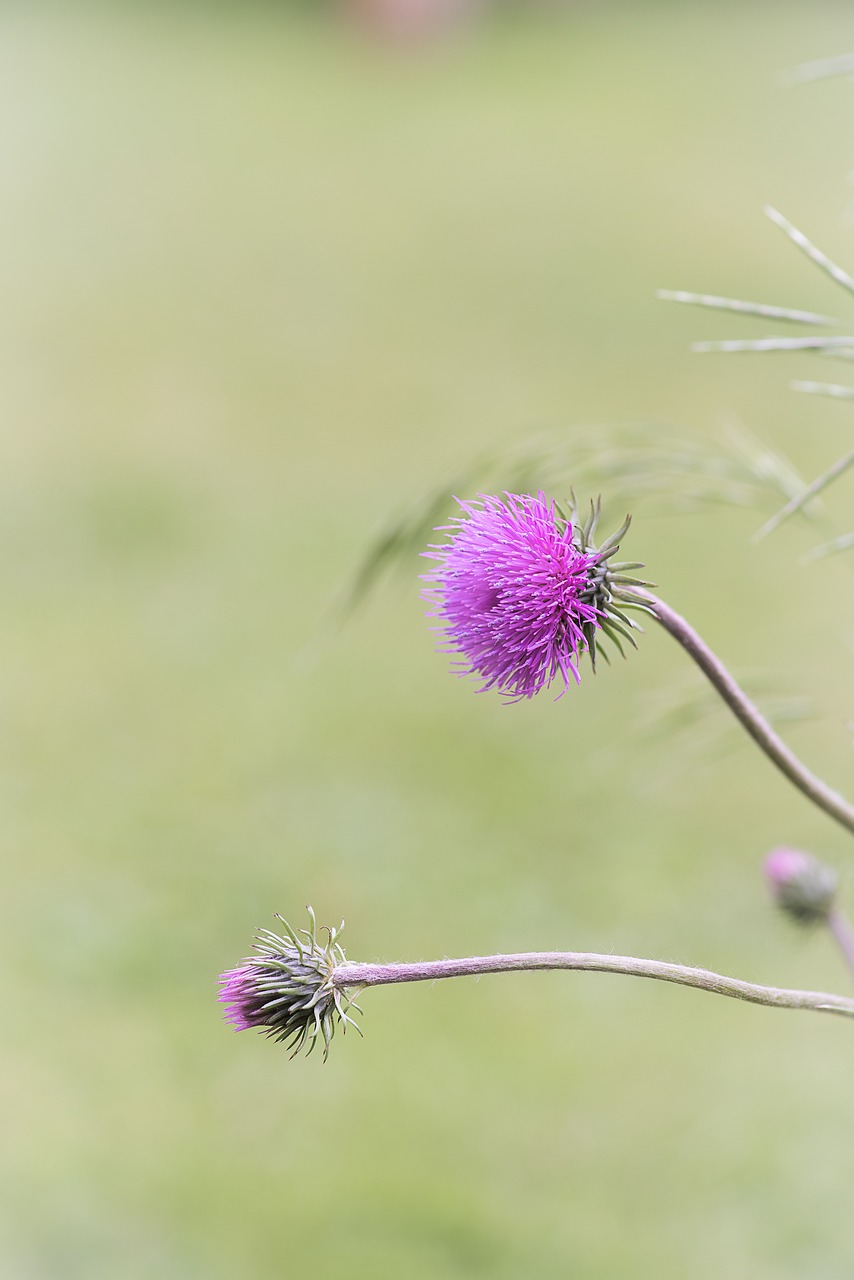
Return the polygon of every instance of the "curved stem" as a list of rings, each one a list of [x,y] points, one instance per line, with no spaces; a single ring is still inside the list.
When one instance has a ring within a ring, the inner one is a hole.
[[[684,618],[654,594],[638,589],[635,594],[644,604],[646,609],[692,657],[753,740],[784,775],[810,800],[849,831],[854,833],[854,806],[810,771],[783,742],[712,651]]]
[[[849,968],[854,972],[854,931],[849,921],[838,908],[833,907],[827,917],[827,925],[839,948]]]
[[[531,952],[398,964],[365,964],[346,962],[336,967],[332,977],[333,987],[339,990],[352,987],[364,988],[374,986],[515,971],[570,970],[602,972],[649,978],[695,988],[715,994],[771,1007],[812,1010],[854,1017],[854,1000],[834,994],[762,986],[697,968],[641,958],[574,952]]]

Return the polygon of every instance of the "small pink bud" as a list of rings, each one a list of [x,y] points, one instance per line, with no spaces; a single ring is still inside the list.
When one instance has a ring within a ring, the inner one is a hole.
[[[838,885],[838,877],[834,870],[806,852],[786,847],[781,847],[772,851],[764,861],[764,871],[772,896],[779,907],[800,923],[813,923],[827,919],[832,909]]]

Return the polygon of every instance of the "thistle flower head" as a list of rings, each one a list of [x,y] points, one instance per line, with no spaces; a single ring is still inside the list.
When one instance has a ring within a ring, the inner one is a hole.
[[[432,546],[425,555],[438,561],[440,566],[422,578],[432,585],[423,592],[445,634],[448,650],[461,654],[460,674],[476,674],[484,680],[481,690],[496,688],[512,701],[531,697],[559,677],[565,688],[580,680],[578,662],[588,652],[594,665],[602,633],[622,651],[621,638],[635,644],[631,631],[639,629],[624,609],[645,607],[633,589],[649,585],[625,574],[641,564],[610,564],[630,521],[597,548],[592,541],[599,515],[599,504],[592,505],[586,521],[579,521],[573,504],[569,515],[540,491],[536,497],[506,493],[501,497],[482,495],[473,502],[459,502],[462,513],[448,528],[452,535],[448,544]]]
[[[781,847],[772,851],[765,860],[764,871],[772,896],[778,906],[799,923],[808,924],[826,920],[832,909],[838,885],[838,877],[834,870],[807,853],[787,847]]]
[[[338,940],[341,930],[325,928],[326,941],[319,941],[314,913],[309,906],[310,928],[296,932],[280,916],[284,937],[262,928],[255,943],[256,956],[245,959],[238,967],[221,974],[218,1000],[227,1006],[225,1017],[237,1031],[256,1028],[272,1039],[285,1042],[295,1055],[307,1045],[310,1053],[321,1036],[324,1043],[325,1060],[337,1024],[341,1022],[358,1027],[348,1015],[349,1007],[359,1008],[332,984],[335,969],[347,961]]]

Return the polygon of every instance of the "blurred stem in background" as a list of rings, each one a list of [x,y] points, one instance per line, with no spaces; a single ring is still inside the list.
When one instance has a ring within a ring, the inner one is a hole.
[[[741,339],[693,342],[694,352],[802,352],[825,358],[848,360],[854,359],[854,334],[784,337],[774,335],[748,340]],[[811,327],[840,327],[843,321],[805,310],[686,291],[658,290],[657,296],[661,299],[775,321]],[[791,496],[787,503],[765,522],[753,538],[759,542],[795,513],[800,511],[854,465],[854,451],[846,451],[809,484]],[[854,277],[836,263],[775,208],[765,206],[766,215],[808,259],[850,297],[854,290]],[[854,388],[848,385],[801,379],[791,382],[792,390],[839,400],[854,400]],[[846,73],[852,61],[851,54],[843,57],[804,65],[796,78],[808,80]],[[814,554],[834,554],[848,549],[853,543],[849,533],[825,543]]]
[[[854,931],[849,920],[838,908],[834,908],[827,916],[827,925],[852,973],[854,973]]]

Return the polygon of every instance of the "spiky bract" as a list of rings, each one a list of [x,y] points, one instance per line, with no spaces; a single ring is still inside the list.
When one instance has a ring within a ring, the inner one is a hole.
[[[280,916],[284,937],[263,928],[259,931],[255,945],[256,955],[245,959],[239,967],[221,974],[219,1000],[228,1006],[225,1016],[238,1031],[255,1028],[274,1040],[285,1042],[295,1056],[305,1046],[310,1053],[321,1037],[323,1041],[325,1060],[337,1024],[341,1022],[358,1027],[348,1013],[349,1008],[359,1007],[332,983],[335,969],[347,962],[338,940],[343,924],[338,930],[324,927],[325,941],[319,942],[314,912],[309,908],[310,927],[296,932]]]

